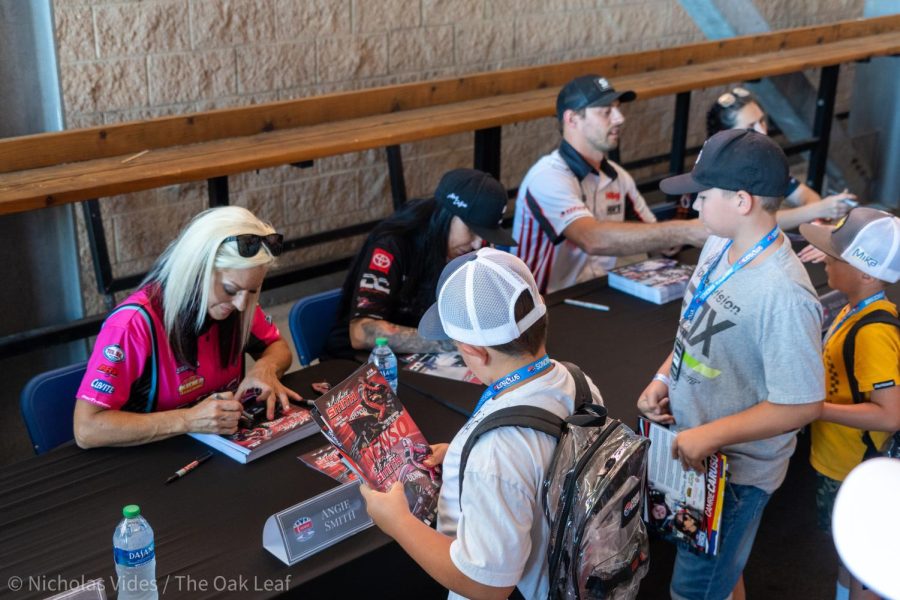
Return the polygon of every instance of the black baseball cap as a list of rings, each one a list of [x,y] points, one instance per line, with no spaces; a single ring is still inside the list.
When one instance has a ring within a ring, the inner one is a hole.
[[[635,92],[630,90],[617,92],[605,78],[595,74],[589,74],[574,79],[563,86],[557,98],[556,106],[557,118],[561,120],[566,110],[578,111],[588,107],[611,105],[614,101],[627,102],[633,101],[636,97]]]
[[[507,193],[502,184],[489,174],[475,169],[461,168],[449,171],[441,179],[435,191],[434,198],[440,206],[457,216],[476,234],[488,243],[505,246],[514,246],[518,244],[510,233],[501,228],[501,222],[507,203]]]
[[[714,188],[732,191],[744,191],[754,195],[772,197],[784,197],[789,181],[789,175],[787,159],[780,146],[765,135],[752,130],[732,129],[716,133],[705,142],[691,172],[663,179],[660,183],[660,190],[669,195],[691,194]]]

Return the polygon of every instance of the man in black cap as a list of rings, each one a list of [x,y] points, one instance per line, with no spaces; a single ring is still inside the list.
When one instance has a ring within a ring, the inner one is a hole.
[[[676,221],[659,224],[636,188],[633,178],[620,166],[607,158],[607,154],[617,147],[625,119],[620,110],[620,103],[635,100],[634,91],[617,92],[605,78],[595,75],[586,75],[572,80],[563,87],[557,98],[557,112],[563,139],[558,149],[540,159],[528,172],[519,188],[512,232],[519,245],[514,251],[531,269],[543,294],[603,275],[615,264],[615,256],[659,250],[682,244],[702,245],[707,235],[697,221]],[[626,208],[629,204],[643,223],[624,223]]]
[[[449,171],[441,178],[432,199],[411,201],[379,224],[370,234],[350,268],[344,284],[337,322],[326,343],[325,356],[354,358],[358,352],[374,347],[376,338],[385,337],[393,351],[408,353],[451,351],[453,347],[451,343],[424,340],[417,334],[416,327],[421,317],[433,302],[438,277],[447,261],[490,244],[508,246],[516,244],[510,234],[501,228],[501,220],[507,204],[506,189],[489,174],[477,170],[461,168]]]
[[[734,129],[720,132],[707,140],[691,173],[663,179],[659,187],[669,195],[697,193],[694,208],[711,234],[702,251],[684,299],[673,351],[638,399],[638,409],[650,420],[673,426],[677,434],[670,451],[685,467],[705,473],[704,460],[719,450],[728,457],[728,471],[716,556],[696,554],[679,547],[669,592],[674,600],[708,598],[744,597],[741,579],[766,502],[784,479],[796,442],[796,430],[819,417],[825,395],[821,347],[821,306],[806,271],[776,223],[775,213],[783,198],[789,177],[786,157],[778,145],[760,132]]]

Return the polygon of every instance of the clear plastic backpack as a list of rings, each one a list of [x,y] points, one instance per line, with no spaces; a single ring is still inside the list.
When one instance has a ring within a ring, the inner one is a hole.
[[[460,499],[468,455],[480,435],[495,428],[508,426],[529,427],[554,436],[559,440],[543,483],[542,502],[550,527],[550,539],[547,553],[550,580],[549,599],[597,599],[622,600],[636,597],[640,582],[649,568],[648,537],[641,515],[649,442],[619,421],[607,418],[606,408],[593,403],[588,383],[580,369],[571,363],[563,363],[572,374],[576,383],[575,413],[564,420],[549,412],[535,407],[519,406],[499,410],[485,418],[469,436],[461,454],[460,469]]]

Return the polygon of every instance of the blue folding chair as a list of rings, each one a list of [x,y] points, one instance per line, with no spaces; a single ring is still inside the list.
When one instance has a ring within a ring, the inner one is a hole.
[[[76,393],[85,373],[87,363],[83,362],[41,373],[32,378],[23,389],[20,398],[20,409],[36,454],[42,454],[73,438],[73,413]]]
[[[291,308],[288,319],[291,334],[298,356],[301,366],[307,366],[321,354],[329,334],[337,319],[337,313],[342,293],[340,287],[300,299]]]

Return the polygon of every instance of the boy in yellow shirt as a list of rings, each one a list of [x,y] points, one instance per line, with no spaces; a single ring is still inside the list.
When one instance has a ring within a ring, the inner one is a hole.
[[[852,364],[846,364],[851,357],[846,346],[857,323],[876,312],[889,320],[898,316],[897,307],[885,296],[885,287],[900,280],[900,219],[885,212],[861,206],[853,210],[834,227],[801,224],[800,230],[810,243],[825,253],[829,286],[846,294],[850,301],[840,312],[826,334],[823,355],[825,364],[827,395],[820,420],[813,423],[810,461],[817,473],[818,485],[816,497],[819,527],[831,531],[831,515],[837,490],[850,471],[864,459],[876,454],[888,442],[892,432],[900,430],[900,329],[892,323],[877,322],[858,327],[856,331]],[[839,573],[837,598],[878,598],[850,576],[842,564]],[[854,393],[852,380],[858,384]]]

